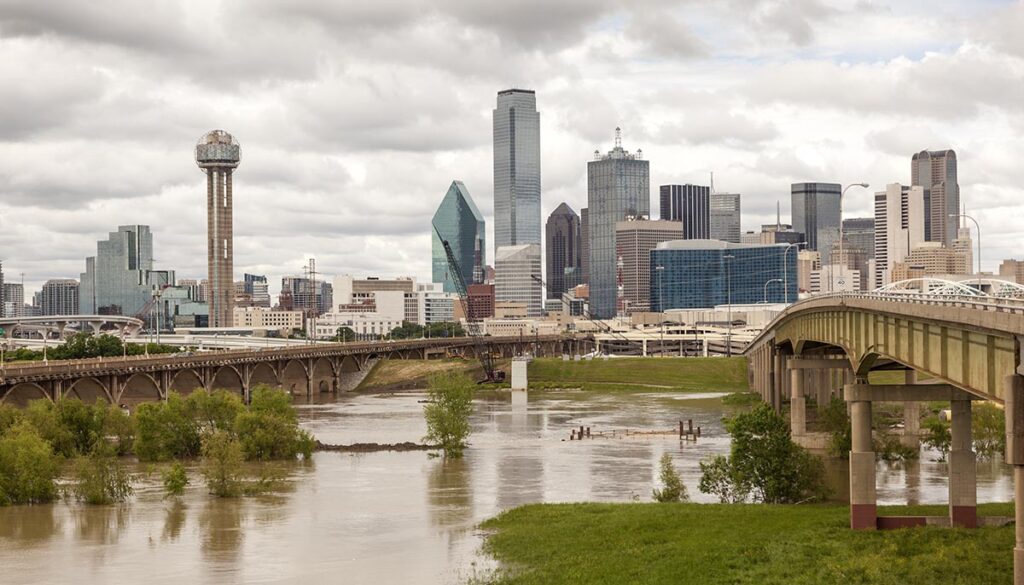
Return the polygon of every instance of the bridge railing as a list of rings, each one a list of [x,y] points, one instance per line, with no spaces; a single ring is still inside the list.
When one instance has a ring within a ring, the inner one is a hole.
[[[835,301],[838,305],[847,300],[866,300],[949,307],[950,308],[964,308],[982,311],[1007,313],[1024,315],[1024,299],[999,297],[982,297],[967,295],[939,295],[924,293],[902,292],[867,292],[839,292],[818,294],[794,302],[777,315],[749,345],[748,349],[759,345],[760,340],[770,333],[777,324],[794,313],[814,305],[820,305],[827,301]]]

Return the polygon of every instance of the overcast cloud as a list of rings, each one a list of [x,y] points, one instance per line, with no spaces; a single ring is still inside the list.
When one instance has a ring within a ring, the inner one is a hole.
[[[586,202],[586,164],[595,149],[609,150],[615,126],[623,127],[624,145],[651,160],[653,211],[660,183],[705,181],[713,170],[717,189],[742,193],[744,230],[773,220],[778,200],[787,219],[791,181],[870,182],[872,192],[891,182],[910,182],[910,155],[920,149],[954,148],[958,153],[962,200],[984,229],[984,269],[996,270],[1000,260],[1020,254],[1024,207],[1021,164],[1024,137],[1024,3],[988,1],[673,0],[508,0],[407,0],[343,1],[189,0],[58,2],[0,0],[0,258],[10,281],[23,274],[30,290],[53,277],[77,277],[99,240],[123,223],[152,226],[157,266],[176,270],[180,278],[205,276],[205,179],[193,162],[193,143],[210,128],[224,128],[242,144],[242,162],[235,175],[235,273],[267,273],[276,292],[282,275],[298,273],[311,255],[326,274],[430,277],[429,220],[453,178],[464,181],[492,228],[491,112],[497,91],[513,86],[536,89],[541,118],[543,216],[564,201],[578,211]],[[848,216],[870,214],[870,193],[851,189],[845,204]]]

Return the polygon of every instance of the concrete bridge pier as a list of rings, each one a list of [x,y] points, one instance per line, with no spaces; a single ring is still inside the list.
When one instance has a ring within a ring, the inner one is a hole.
[[[901,443],[905,446],[916,450],[920,449],[920,401],[906,401],[903,405],[904,430],[901,439]],[[911,385],[917,384],[917,372],[913,370],[905,370],[905,385]]]
[[[796,368],[790,367],[790,385],[791,389],[790,404],[791,434],[796,437],[802,436],[806,434],[806,399],[804,393],[804,371]]]
[[[872,402],[865,396],[858,396],[856,400],[849,400],[850,393],[847,389],[847,399],[850,403],[852,440],[851,450],[849,455],[850,475],[850,514],[851,528],[857,530],[873,530],[877,528],[877,516],[875,462],[872,439]],[[860,379],[857,384],[867,385],[867,379]]]
[[[951,524],[955,527],[977,528],[976,480],[976,455],[973,450],[972,437],[971,403],[969,399],[951,400],[951,449],[949,455],[949,503]]]
[[[1012,374],[1004,378],[1004,401],[1006,421],[1007,444],[1005,456],[1007,464],[1013,465],[1014,471],[1015,493],[1014,499],[1015,507],[1014,585],[1024,585],[1024,377],[1020,374]]]

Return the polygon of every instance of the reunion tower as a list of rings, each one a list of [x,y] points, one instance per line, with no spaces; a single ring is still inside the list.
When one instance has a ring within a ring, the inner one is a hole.
[[[240,161],[240,146],[232,135],[222,130],[212,130],[200,138],[195,149],[196,164],[207,174],[208,235],[209,327],[229,327],[233,325],[234,284],[233,279],[232,176]]]

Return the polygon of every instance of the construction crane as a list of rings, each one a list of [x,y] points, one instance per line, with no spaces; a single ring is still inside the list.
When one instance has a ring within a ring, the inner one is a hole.
[[[468,289],[459,264],[447,239],[443,238],[435,226],[435,232],[445,251],[448,267],[449,275],[456,287],[459,298],[466,320],[466,332],[474,341],[474,349],[483,369],[485,378],[478,383],[502,382],[505,378],[505,372],[495,367],[493,354],[490,345],[484,342],[478,322],[469,311]]]
[[[629,339],[603,321],[595,319],[585,307],[582,311],[582,316],[595,325],[604,332],[609,334],[627,343],[631,343]],[[539,275],[533,274],[532,273],[531,278],[540,284],[543,288],[547,289],[548,287]]]

